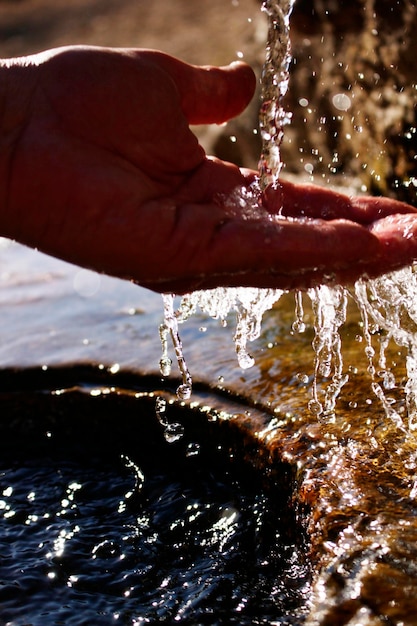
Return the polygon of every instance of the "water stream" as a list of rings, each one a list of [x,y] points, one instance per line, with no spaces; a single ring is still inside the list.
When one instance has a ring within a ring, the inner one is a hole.
[[[406,363],[408,379],[404,389],[407,409],[406,427],[413,431],[417,425],[417,351],[415,325],[417,320],[416,301],[417,286],[414,271],[411,267],[371,281],[359,280],[350,291],[340,286],[323,286],[308,290],[304,296],[301,292],[295,292],[295,317],[293,328],[294,332],[304,332],[306,327],[303,317],[303,297],[307,297],[312,306],[314,315],[314,378],[309,409],[319,417],[333,414],[338,396],[349,377],[343,366],[342,345],[339,330],[346,321],[347,301],[352,298],[361,313],[365,351],[369,361],[369,372],[371,388],[384,407],[388,416],[399,424],[404,421],[393,410],[386,398],[386,391],[395,386],[395,375],[386,367],[385,348],[391,340],[407,350]],[[192,379],[185,360],[178,327],[199,310],[225,325],[230,324],[230,313],[234,313],[234,339],[238,363],[243,369],[250,368],[254,362],[247,345],[259,337],[263,314],[277,303],[284,292],[280,290],[248,288],[222,288],[186,294],[175,310],[175,298],[173,294],[163,296],[165,319],[160,331],[163,350],[160,366],[162,375],[167,376],[171,370],[167,339],[170,333],[182,380],[177,392],[180,398],[187,398],[191,396]],[[279,151],[285,127],[292,115],[283,108],[282,100],[289,86],[290,44],[290,18],[295,0],[264,0],[262,8],[268,18],[268,39],[266,43],[266,56],[262,74],[262,85],[260,115],[260,126],[262,138],[262,152],[259,164],[260,173],[259,186],[263,190],[268,184],[277,184],[282,165]],[[240,200],[245,203],[248,211],[253,212],[254,198],[248,194]],[[372,341],[379,330],[381,332],[378,358]],[[382,384],[376,381],[376,370],[384,372]],[[318,385],[321,378],[328,381],[319,394]]]
[[[186,363],[178,330],[178,324],[187,320],[198,308],[211,317],[218,319],[225,325],[227,317],[231,311],[236,311],[236,326],[234,336],[237,358],[240,366],[244,369],[251,367],[255,362],[248,352],[247,343],[259,337],[261,329],[262,315],[279,300],[283,292],[279,290],[250,288],[222,288],[188,294],[182,299],[178,310],[174,310],[175,295],[171,294],[163,294],[164,314],[164,322],[159,329],[162,346],[162,356],[160,362],[160,371],[163,376],[170,375],[172,362],[168,354],[167,336],[170,334],[182,380],[177,392],[179,398],[190,398],[192,387],[192,378]],[[262,5],[262,10],[266,13],[268,21],[268,39],[266,45],[266,55],[262,75],[261,103],[259,121],[262,140],[262,151],[259,162],[260,177],[258,183],[251,192],[238,196],[243,214],[256,212],[258,189],[264,189],[270,184],[277,184],[282,164],[280,156],[280,147],[284,132],[284,127],[290,120],[291,114],[284,109],[282,100],[287,90],[289,81],[290,49],[290,17],[295,0],[265,0]]]
[[[266,56],[261,78],[261,103],[259,121],[262,140],[262,151],[259,163],[260,181],[260,186],[262,190],[270,184],[276,184],[282,167],[280,148],[284,133],[284,126],[291,120],[291,114],[284,108],[282,100],[287,91],[289,82],[289,68],[291,60],[290,41],[290,18],[295,0],[264,0],[262,7],[268,18],[268,35],[266,45]]]

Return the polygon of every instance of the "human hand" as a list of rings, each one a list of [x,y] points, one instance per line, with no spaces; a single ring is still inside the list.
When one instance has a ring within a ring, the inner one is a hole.
[[[207,158],[188,124],[220,123],[239,113],[251,99],[255,84],[251,70],[242,63],[223,68],[199,68],[188,65],[157,51],[82,47],[70,47],[7,62],[8,91],[0,103],[2,131],[0,157],[0,176],[8,195],[0,200],[0,233],[68,261],[102,272],[132,280],[157,291],[183,292],[216,286],[305,287],[323,280],[351,281],[366,272],[379,273],[410,262],[417,254],[415,217],[391,218],[389,229],[379,218],[376,199],[341,201],[339,195],[324,189],[283,184],[278,188],[252,197],[250,210],[235,189],[251,189],[257,174],[217,160]],[[387,215],[414,211],[406,205],[386,200],[384,210]],[[399,235],[405,218],[408,240]],[[276,217],[278,207],[289,218]]]
[[[270,188],[265,191],[263,202],[275,224],[288,219],[285,243],[281,253],[287,257],[282,275],[277,275],[277,283],[281,282],[283,288],[303,288],[323,282],[349,284],[361,277],[374,278],[382,274],[402,268],[417,260],[417,209],[405,203],[387,197],[349,196],[331,189],[311,184],[296,184],[282,180],[276,189]]]
[[[74,46],[48,51],[37,55],[3,62],[1,77],[9,90],[0,91],[0,233],[68,261],[142,283],[162,278],[168,270],[176,278],[181,271],[181,259],[172,259],[173,238],[190,237],[198,244],[199,234],[181,224],[182,205],[192,200],[204,207],[211,202],[214,190],[227,193],[243,180],[237,167],[207,160],[204,151],[189,128],[189,124],[221,123],[238,114],[252,98],[256,79],[248,66],[239,62],[223,69],[193,67],[157,51]],[[1,195],[7,188],[7,198]]]

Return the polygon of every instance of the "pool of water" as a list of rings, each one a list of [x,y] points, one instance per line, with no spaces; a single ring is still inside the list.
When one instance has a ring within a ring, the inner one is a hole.
[[[176,617],[184,623],[304,623],[309,626],[412,624],[417,611],[417,476],[416,433],[407,428],[407,409],[403,392],[406,379],[404,350],[391,343],[387,349],[385,373],[376,365],[372,381],[360,315],[351,301],[341,332],[344,373],[349,374],[332,414],[317,416],[308,410],[314,372],[313,315],[306,306],[304,333],[294,331],[294,296],[283,297],[275,308],[264,315],[261,337],[248,346],[256,365],[244,371],[238,367],[233,342],[234,320],[231,314],[225,326],[199,312],[180,327],[185,356],[194,381],[192,398],[182,405],[174,398],[179,379],[175,366],[169,379],[162,379],[158,368],[161,351],[158,329],[163,317],[161,297],[131,284],[87,272],[5,241],[0,247],[0,337],[0,382],[2,462],[0,491],[2,523],[1,567],[5,567],[0,595],[0,624],[75,623],[172,623]],[[142,556],[146,549],[155,559],[149,571],[153,596],[139,598],[139,586],[147,584]],[[161,394],[167,403],[170,423],[163,426],[156,400]],[[385,408],[372,390],[373,381],[384,388],[387,400]],[[374,325],[368,329],[376,350],[383,332]],[[319,376],[319,394],[332,380]],[[24,616],[25,602],[31,602],[31,614]],[[308,567],[304,560],[304,543],[308,544]],[[191,560],[197,573],[187,578]],[[84,618],[81,608],[98,615]],[[199,583],[203,569],[207,587]]]
[[[36,389],[35,376],[14,373],[14,390],[1,392],[2,412],[0,423],[0,623],[18,626],[141,624],[149,623],[210,624],[302,624],[306,615],[311,575],[305,534],[291,505],[292,471],[287,464],[259,464],[253,443],[215,411],[191,409],[174,403],[167,404],[166,419],[181,426],[181,437],[168,444],[155,410],[156,392],[142,390],[136,378],[136,389],[110,388],[97,381],[77,380],[77,370],[44,373],[44,388]]]

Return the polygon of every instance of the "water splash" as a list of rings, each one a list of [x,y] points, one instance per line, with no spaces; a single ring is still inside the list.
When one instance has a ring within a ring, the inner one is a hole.
[[[407,409],[408,427],[411,431],[417,430],[417,283],[416,266],[412,266],[371,281],[360,280],[356,283],[354,294],[355,300],[360,309],[364,326],[364,335],[367,344],[366,349],[369,362],[368,371],[373,379],[376,373],[375,360],[377,353],[373,344],[376,340],[379,344],[379,349],[377,365],[379,370],[378,374],[383,378],[385,389],[392,389],[396,384],[394,374],[387,368],[386,349],[392,339],[399,347],[405,348],[406,354],[405,360],[407,376],[407,381],[404,388]],[[392,406],[387,413],[399,423],[403,423],[401,417],[393,411]],[[379,397],[383,397],[383,389],[374,382],[372,387]],[[369,332],[370,324],[374,325],[374,333]],[[384,331],[378,334],[378,330]]]
[[[309,408],[315,415],[327,418],[335,413],[336,401],[349,376],[344,370],[340,330],[346,320],[347,300],[351,297],[361,313],[365,350],[372,390],[383,406],[387,415],[398,428],[403,428],[403,418],[394,410],[386,396],[386,391],[396,386],[394,375],[387,366],[385,356],[386,348],[392,340],[407,350],[406,365],[408,378],[405,388],[409,430],[417,430],[417,339],[417,279],[413,267],[372,281],[359,280],[351,292],[340,286],[322,286],[309,290],[306,295],[310,299],[314,317],[314,338],[312,344],[314,355],[314,377]],[[172,362],[168,355],[168,334],[171,338],[182,379],[177,391],[179,398],[186,399],[191,395],[192,381],[184,355],[178,327],[199,309],[204,313],[226,325],[229,314],[234,313],[236,320],[234,338],[237,357],[240,366],[245,369],[254,365],[247,343],[260,336],[263,314],[278,302],[283,292],[277,290],[238,288],[230,289],[220,288],[212,290],[195,292],[182,297],[178,310],[174,310],[174,295],[164,295],[164,322],[160,328],[162,351],[160,366],[163,377],[170,374]],[[288,90],[290,54],[289,22],[295,0],[264,0],[262,7],[268,18],[268,38],[262,80],[260,123],[263,145],[259,164],[260,174],[259,186],[261,190],[270,184],[276,184],[282,167],[280,151],[284,127],[291,117],[283,108],[282,100]],[[239,197],[230,202],[230,212],[238,205],[241,219],[261,219],[257,190],[237,190]],[[303,293],[295,292],[295,311],[294,332],[305,332]],[[373,327],[381,328],[385,332],[379,335],[378,376],[383,381],[376,380],[376,354]]]
[[[270,309],[280,298],[284,291],[272,289],[242,288],[218,288],[216,289],[193,292],[182,297],[178,309],[174,311],[174,295],[163,295],[164,307],[164,322],[160,327],[160,336],[162,348],[162,355],[160,361],[160,371],[164,377],[170,375],[172,362],[168,354],[168,333],[171,336],[183,382],[177,389],[177,394],[180,399],[187,399],[191,396],[192,384],[192,379],[187,366],[179,333],[178,325],[184,323],[199,310],[210,317],[219,321],[225,327],[228,323],[227,319],[232,312],[235,316],[235,326],[234,339],[236,353],[239,365],[243,370],[253,366],[254,360],[248,349],[248,342],[252,342],[260,336],[262,319],[265,312]]]
[[[321,285],[304,293],[295,291],[295,317],[292,327],[293,332],[304,333],[308,326],[305,319],[303,298],[307,299],[311,305],[313,320],[312,358],[314,363],[314,371],[309,408],[320,420],[334,419],[338,397],[349,379],[349,374],[344,365],[341,332],[347,318],[348,303],[355,303],[360,315],[363,342],[371,390],[382,406],[386,415],[399,431],[408,434],[417,430],[417,299],[417,267],[408,267],[373,280],[360,279],[351,290],[339,285]],[[178,309],[174,310],[174,296],[164,296],[166,318],[161,330],[163,353],[161,360],[161,371],[164,376],[168,375],[171,364],[168,354],[167,334],[171,334],[183,379],[178,392],[179,398],[184,399],[183,390],[185,385],[187,394],[191,394],[192,381],[184,355],[178,327],[199,311],[218,321],[224,326],[234,326],[234,342],[239,365],[244,369],[251,367],[255,362],[247,344],[260,337],[263,315],[278,303],[284,291],[270,289],[228,288],[219,288],[211,290],[193,292],[182,297]],[[404,356],[397,355],[397,360],[404,358],[407,377],[405,384],[397,383],[394,372],[387,362],[387,349],[393,342],[403,350]],[[394,389],[405,394],[406,418],[393,407],[389,393]],[[158,409],[158,413],[163,419],[163,411]]]
[[[264,0],[262,7],[268,18],[268,36],[266,48],[266,56],[262,74],[261,106],[259,119],[262,142],[262,151],[259,163],[261,189],[277,182],[282,166],[280,148],[284,133],[284,125],[290,121],[291,114],[285,110],[282,104],[282,100],[288,90],[289,76],[289,67],[291,60],[289,31],[290,27],[290,17],[295,0]]]
[[[336,400],[342,388],[348,379],[348,375],[343,373],[343,361],[339,329],[346,322],[347,298],[347,290],[340,286],[331,287],[322,285],[308,291],[314,314],[314,324],[315,336],[312,344],[314,352],[314,378],[312,392],[313,398],[309,404],[310,410],[318,415],[322,414],[329,415],[334,413]],[[319,402],[317,383],[320,376],[327,378],[331,378],[331,382],[325,389],[323,402]]]

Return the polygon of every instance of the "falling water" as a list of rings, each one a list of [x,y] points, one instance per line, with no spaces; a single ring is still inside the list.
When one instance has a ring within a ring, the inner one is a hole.
[[[314,289],[309,290],[308,294],[311,300],[314,316],[314,324],[315,336],[312,344],[315,356],[314,363],[313,399],[309,403],[310,410],[314,413],[332,414],[334,412],[336,400],[343,386],[347,381],[348,377],[343,371],[343,363],[339,330],[346,320],[347,300],[347,292],[341,285],[332,288],[322,285]],[[325,390],[323,403],[318,400],[317,383],[320,376],[324,378],[330,378],[331,382]]]
[[[369,363],[369,372],[372,379],[372,387],[375,393],[382,401],[387,414],[396,421],[397,425],[407,427],[411,431],[415,431],[417,427],[417,278],[415,267],[408,267],[391,274],[382,276],[372,281],[361,280],[356,283],[354,295],[355,300],[360,309],[364,326],[365,348]],[[386,350],[392,340],[398,347],[405,348],[406,358],[405,363],[406,367],[407,379],[404,389],[407,411],[407,423],[403,425],[402,418],[386,403],[383,388],[389,390],[396,386],[395,376],[387,365]],[[383,387],[374,381],[376,372],[375,361],[377,364],[379,377],[383,379]],[[379,355],[371,342],[374,336],[378,337],[379,345]],[[369,333],[370,322],[374,325],[376,330],[383,333]]]
[[[168,355],[168,344],[167,337],[169,332],[175,352],[177,361],[182,377],[182,383],[177,390],[177,394],[180,399],[187,399],[190,397],[192,388],[192,379],[185,360],[182,347],[182,343],[179,335],[178,326],[178,322],[183,320],[179,318],[179,314],[174,312],[174,295],[170,294],[163,295],[164,311],[164,322],[160,327],[160,335],[162,347],[162,356],[160,362],[160,369],[162,376],[169,376],[172,362]]]
[[[168,355],[167,335],[171,336],[183,382],[177,390],[178,397],[185,399],[191,395],[192,380],[186,364],[178,331],[178,324],[183,322],[200,308],[203,312],[225,324],[227,315],[233,310],[236,314],[236,327],[234,338],[238,363],[244,369],[251,367],[255,362],[248,352],[247,343],[256,339],[260,334],[263,314],[279,300],[283,292],[279,290],[250,288],[219,289],[195,292],[187,295],[183,298],[177,311],[174,311],[174,295],[164,295],[164,322],[159,329],[162,346],[162,356],[160,362],[160,370],[163,376],[169,375],[171,368],[171,361]],[[287,91],[289,79],[290,51],[289,20],[295,0],[264,0],[262,7],[268,18],[268,34],[265,63],[263,68],[260,117],[259,121],[262,140],[262,151],[259,164],[260,175],[259,186],[263,190],[267,185],[276,183],[281,169],[280,146],[283,136],[284,125],[290,120],[290,113],[286,112],[282,104],[282,99]],[[254,206],[257,194],[252,197],[241,197],[251,214],[256,210]]]
[[[259,122],[262,140],[262,151],[259,163],[261,189],[277,182],[282,165],[280,154],[280,147],[284,133],[284,125],[290,121],[290,113],[285,110],[281,101],[287,92],[289,80],[289,67],[291,59],[290,48],[290,17],[295,0],[264,0],[262,10],[268,15],[268,36],[266,48],[266,57],[262,73],[262,79],[261,104]]]
[[[369,281],[360,279],[351,291],[341,286],[320,286],[303,294],[295,291],[295,320],[291,329],[296,333],[304,333],[307,325],[304,319],[303,296],[310,301],[314,318],[314,337],[313,341],[314,377],[309,408],[320,419],[327,419],[334,414],[337,399],[349,377],[344,368],[340,330],[346,321],[347,303],[354,301],[360,313],[371,389],[382,405],[388,418],[400,429],[411,433],[417,429],[417,294],[417,275],[412,267]],[[178,326],[199,310],[225,325],[229,324],[228,315],[233,312],[235,319],[234,343],[239,365],[244,369],[252,366],[254,362],[247,344],[260,336],[263,314],[280,300],[284,291],[252,288],[220,288],[211,290],[194,292],[184,296],[175,311],[173,295],[164,295],[164,308],[165,318],[160,330],[163,352],[160,365],[162,375],[167,376],[172,368],[168,353],[168,334],[171,338],[182,379],[178,392],[180,398],[185,399],[191,395],[192,380],[185,361]],[[260,121],[263,145],[260,161],[260,188],[276,183],[281,169],[280,150],[284,125],[291,119],[282,106],[282,99],[288,88],[290,56],[289,21],[294,1],[266,0],[262,8],[268,19],[268,39],[266,49],[266,59],[262,75],[262,98]],[[407,421],[393,408],[385,393],[396,386],[395,377],[386,363],[386,350],[391,341],[406,350],[406,369],[408,378],[404,388],[407,411]],[[247,196],[240,198],[252,216],[257,199]]]

